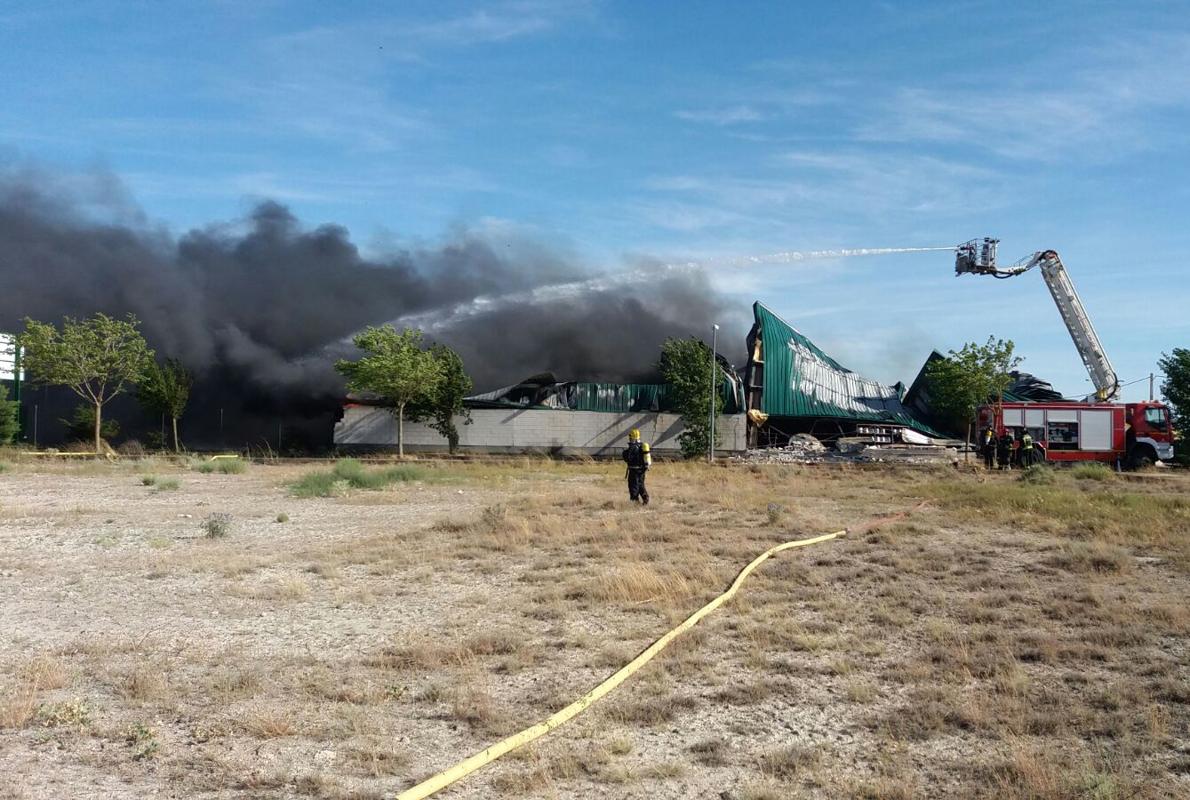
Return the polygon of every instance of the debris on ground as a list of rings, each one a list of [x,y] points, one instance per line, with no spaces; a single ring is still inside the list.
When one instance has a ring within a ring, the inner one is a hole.
[[[792,436],[787,446],[753,449],[731,459],[738,462],[763,464],[861,463],[954,464],[960,459],[960,449],[949,442],[943,445],[940,441],[921,437],[930,443],[872,444],[870,440],[860,437],[840,437],[832,450],[812,435],[803,433]]]

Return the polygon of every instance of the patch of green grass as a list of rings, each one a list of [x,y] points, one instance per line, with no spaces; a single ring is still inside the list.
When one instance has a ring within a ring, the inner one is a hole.
[[[1034,464],[1025,468],[1020,474],[1019,479],[1021,482],[1034,485],[1047,485],[1055,483],[1055,477],[1052,468],[1041,464]]]
[[[218,458],[218,459],[195,462],[192,468],[202,474],[210,474],[214,473],[225,474],[241,474],[247,471],[247,464],[244,460],[237,458]]]
[[[58,727],[62,726],[75,727],[84,727],[90,723],[93,709],[81,699],[76,698],[66,701],[43,704],[37,708],[35,718],[40,724],[46,727]]]
[[[905,490],[906,495],[920,497],[923,493],[937,502],[940,509],[956,520],[997,523],[1020,529],[1067,535],[1077,539],[1105,541],[1131,547],[1140,544],[1159,547],[1174,554],[1178,560],[1190,564],[1190,497],[1183,494],[1123,491],[1107,488],[1085,491],[1068,482],[1041,485],[1015,482],[995,482],[979,483],[951,480],[921,484]]]
[[[1088,462],[1072,467],[1069,474],[1074,478],[1078,480],[1111,481],[1115,479],[1115,474],[1107,465],[1100,462]]]
[[[150,758],[159,750],[160,744],[155,731],[144,722],[138,722],[129,726],[125,732],[125,741],[128,746],[133,749],[133,760],[141,760]]]
[[[352,489],[369,490],[379,490],[392,484],[426,479],[425,471],[417,467],[403,465],[376,469],[368,469],[356,459],[343,459],[336,462],[330,471],[309,473],[290,484],[290,490],[293,495],[299,497],[329,497],[343,494]]]
[[[154,491],[159,492],[177,490],[180,486],[180,481],[175,478],[169,478],[165,479],[157,479]]]
[[[287,523],[290,519],[287,513],[282,512],[277,515],[276,520],[277,523]]]
[[[146,475],[141,477],[141,484],[146,487],[153,486],[157,483],[157,478],[153,475]]]

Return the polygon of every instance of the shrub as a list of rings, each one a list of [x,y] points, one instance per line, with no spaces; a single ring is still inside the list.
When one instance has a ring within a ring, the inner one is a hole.
[[[785,510],[781,504],[775,503],[769,503],[766,510],[768,523],[770,525],[778,525],[782,521]]]
[[[118,453],[122,456],[130,458],[139,459],[143,458],[148,454],[145,448],[137,439],[129,439],[116,448]]]
[[[229,534],[231,526],[232,518],[230,514],[224,513],[211,513],[201,525],[208,538],[224,538]]]
[[[141,484],[144,486],[152,486],[156,484],[157,480],[156,476],[151,475],[147,475],[141,477]]]
[[[282,512],[277,515],[276,520],[277,523],[287,523],[290,519],[287,513]]]
[[[96,411],[91,404],[80,404],[75,408],[71,418],[58,420],[67,428],[70,435],[80,442],[93,442]],[[117,421],[106,416],[101,422],[100,429],[101,439],[108,440],[114,439],[119,433],[120,427]]]
[[[134,750],[133,760],[141,760],[150,758],[158,751],[160,744],[155,731],[147,725],[140,721],[129,726],[125,732],[125,743]]]
[[[177,490],[180,486],[180,481],[175,478],[170,478],[166,479],[159,479],[156,484],[155,489],[157,491],[166,491]]]
[[[211,460],[192,462],[192,468],[202,474],[210,474],[214,473],[225,474],[241,474],[247,471],[247,466],[246,462],[238,458],[220,458]]]
[[[8,400],[8,388],[0,383],[0,445],[8,444],[14,441],[19,430],[19,406],[16,402]]]

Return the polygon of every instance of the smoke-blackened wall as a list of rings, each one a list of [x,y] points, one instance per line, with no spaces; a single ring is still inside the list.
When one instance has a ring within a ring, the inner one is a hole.
[[[405,250],[374,259],[362,255],[344,228],[330,224],[308,229],[278,202],[261,202],[246,219],[203,227],[177,237],[146,224],[115,181],[107,179],[109,195],[100,202],[55,189],[44,174],[0,172],[0,330],[19,330],[25,317],[57,322],[64,316],[136,314],[157,353],[181,358],[199,377],[183,427],[190,444],[274,442],[281,424],[285,443],[316,447],[326,445],[344,387],[332,364],[352,352],[348,337],[365,325],[402,321],[422,326],[433,339],[455,346],[481,391],[548,369],[568,379],[639,380],[653,377],[660,345],[665,338],[701,332],[712,318],[728,316],[702,272],[643,265],[628,279],[595,281],[584,267],[543,247],[459,230],[440,246]],[[118,410],[134,428],[136,412],[126,403]]]

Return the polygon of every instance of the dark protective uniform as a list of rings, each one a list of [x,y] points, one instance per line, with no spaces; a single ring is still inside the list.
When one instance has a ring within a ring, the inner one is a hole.
[[[986,468],[990,470],[994,468],[995,464],[996,442],[994,432],[989,428],[983,432],[982,453]]]
[[[639,441],[630,441],[622,456],[627,466],[626,471],[629,495],[632,502],[639,501],[644,504],[648,504],[649,496],[645,482],[646,475],[651,459],[646,444]]]
[[[1006,432],[998,439],[997,457],[1000,469],[1011,469],[1013,453],[1014,438],[1011,432]]]

